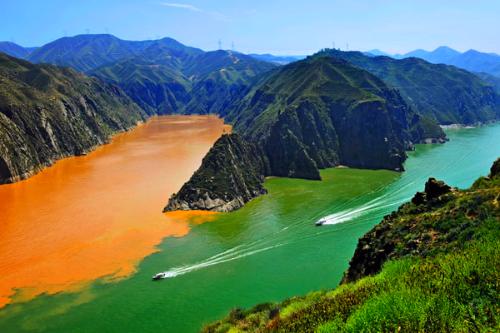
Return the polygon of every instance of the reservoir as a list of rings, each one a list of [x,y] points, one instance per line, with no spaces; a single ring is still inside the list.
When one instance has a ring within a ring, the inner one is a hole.
[[[260,302],[277,301],[316,290],[336,287],[348,265],[358,239],[389,213],[422,189],[427,178],[432,176],[462,188],[470,186],[477,177],[487,174],[492,163],[500,154],[500,124],[470,129],[446,130],[450,141],[442,145],[418,145],[415,151],[410,153],[403,173],[381,170],[364,170],[341,168],[322,170],[322,182],[271,177],[264,184],[270,193],[252,201],[242,209],[232,213],[216,214],[186,213],[162,214],[162,209],[171,193],[177,191],[199,165],[203,156],[224,129],[222,120],[211,116],[175,117],[156,118],[128,133],[120,134],[109,144],[86,156],[62,160],[28,181],[0,187],[0,292],[4,306],[0,311],[0,332],[196,332],[204,324],[222,317],[235,307],[250,307]],[[170,278],[153,282],[151,276],[160,272],[169,272]],[[316,228],[313,223],[326,215],[329,224]]]

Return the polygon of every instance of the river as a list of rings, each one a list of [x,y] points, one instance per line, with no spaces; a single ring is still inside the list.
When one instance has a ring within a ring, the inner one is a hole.
[[[164,134],[162,130],[151,136],[140,136],[141,128],[125,134],[133,137],[123,149],[126,157],[117,161],[105,152],[108,144],[83,159],[103,159],[101,163],[115,163],[104,179],[92,177],[75,181],[80,189],[73,194],[39,191],[36,195],[29,192],[46,173],[17,184],[24,188],[6,198],[0,186],[1,209],[0,286],[15,285],[22,288],[13,298],[13,303],[0,310],[0,332],[195,332],[204,324],[222,316],[235,307],[248,307],[261,302],[278,300],[319,289],[337,286],[359,238],[383,217],[422,188],[429,175],[455,186],[468,187],[479,175],[485,175],[495,158],[500,156],[500,124],[471,129],[446,130],[451,141],[443,145],[418,145],[416,151],[410,153],[404,174],[381,170],[333,169],[322,170],[323,181],[271,178],[265,184],[269,194],[256,199],[239,211],[228,214],[157,216],[169,195],[185,181],[200,162],[199,153],[207,150],[206,142],[213,141],[222,130],[222,123],[216,118],[197,117],[197,122],[215,122],[216,131],[186,130],[190,134],[161,148],[147,143],[164,135],[177,137],[179,133]],[[82,260],[85,265],[82,281],[70,277],[66,288],[53,288],[47,273],[72,275]],[[15,242],[23,238],[35,243],[41,242],[55,249],[63,249],[63,255],[48,260],[36,247],[30,250],[28,242],[21,246]],[[64,219],[56,217],[62,209],[54,202],[59,196],[67,197],[71,203],[82,201]],[[68,183],[65,169],[55,171],[64,161],[47,170],[46,185],[55,182]],[[160,118],[157,122],[176,120],[170,125],[183,132],[182,121],[188,128],[192,118]],[[152,283],[151,275],[164,271],[169,272],[172,278]],[[64,265],[51,270],[30,266],[38,260],[47,261],[47,265]],[[330,225],[315,228],[314,221],[328,215]],[[192,153],[185,163],[178,161],[176,155],[187,150]],[[80,251],[71,250],[71,245],[89,247],[79,258]],[[53,213],[50,226],[39,216]],[[10,222],[3,223],[6,209],[14,216]],[[28,273],[30,283],[13,283]],[[103,184],[120,184],[119,189],[103,188]],[[71,232],[55,232],[56,236],[49,236],[55,227]],[[5,245],[5,236],[14,232],[11,241]],[[17,272],[13,279],[5,278],[12,271]],[[25,250],[32,254],[25,260]],[[207,132],[206,139],[197,138]],[[174,148],[175,154],[167,153]]]

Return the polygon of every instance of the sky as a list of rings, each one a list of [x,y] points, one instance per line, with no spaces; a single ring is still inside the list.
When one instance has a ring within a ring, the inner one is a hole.
[[[126,40],[141,40],[171,37],[187,45],[209,50],[217,49],[220,39],[223,49],[233,49],[246,53],[271,53],[281,55],[306,55],[326,47],[365,51],[377,48],[390,53],[402,53],[419,48],[430,50],[445,44],[462,52],[472,48],[485,52],[500,53],[500,0],[301,0],[254,0],[250,1],[228,0],[207,1],[195,0],[23,0],[0,0],[0,40],[14,42],[23,46],[39,46],[61,37],[89,33],[109,33]]]

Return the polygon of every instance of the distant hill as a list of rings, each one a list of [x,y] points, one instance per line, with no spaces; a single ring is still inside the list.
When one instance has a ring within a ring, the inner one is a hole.
[[[51,65],[37,65],[0,53],[0,183],[13,182],[28,177],[61,157],[84,154],[96,146],[106,142],[111,134],[128,129],[147,116],[119,87],[109,85],[96,78],[92,78],[68,68],[61,68]]]
[[[265,61],[281,65],[283,65],[296,61],[304,59],[307,56],[300,55],[296,55],[278,56],[270,54],[249,54],[249,56],[262,61]]]
[[[26,48],[14,43],[10,42],[0,42],[0,52],[2,52],[6,54],[17,58],[24,59],[28,58],[28,57],[33,51],[38,49],[34,47]]]
[[[67,66],[84,72],[89,71],[105,64],[135,56],[153,43],[153,41],[126,41],[109,34],[97,34],[95,35],[79,35],[72,37],[64,37],[44,45],[29,55],[28,60],[37,63],[49,63],[61,66]]]
[[[449,124],[453,123],[470,124],[481,122],[486,122],[500,119],[500,97],[491,86],[472,73],[450,66],[439,64],[433,64],[418,58],[395,59],[388,57],[371,57],[355,51],[347,52],[329,49],[318,54],[326,55],[345,60],[376,75],[389,85],[399,90],[408,104],[412,106],[420,113],[436,119],[440,124]]]
[[[366,54],[364,55],[373,56],[389,56],[391,55],[378,49],[373,49],[362,53]]]
[[[446,64],[455,66],[473,72],[483,72],[495,76],[500,77],[500,55],[492,53],[486,53],[477,51],[472,49],[462,53],[460,52],[445,46],[441,46],[432,51],[428,51],[420,49],[403,54],[397,54],[395,55],[385,54],[397,59],[400,59],[412,57],[420,58],[435,64]]]

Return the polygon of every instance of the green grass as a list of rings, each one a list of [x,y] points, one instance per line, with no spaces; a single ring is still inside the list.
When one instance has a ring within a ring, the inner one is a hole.
[[[426,205],[405,204],[373,229],[384,232],[378,238],[382,239],[381,243],[370,243],[375,251],[389,240],[398,244],[377,275],[363,277],[351,283],[345,283],[333,290],[317,291],[301,297],[294,297],[279,303],[267,303],[248,310],[236,309],[226,318],[205,327],[204,332],[372,332],[491,332],[500,330],[500,305],[500,211],[499,207],[500,187],[500,174],[494,177],[478,179],[469,190],[456,191]],[[407,247],[416,242],[426,248]]]

